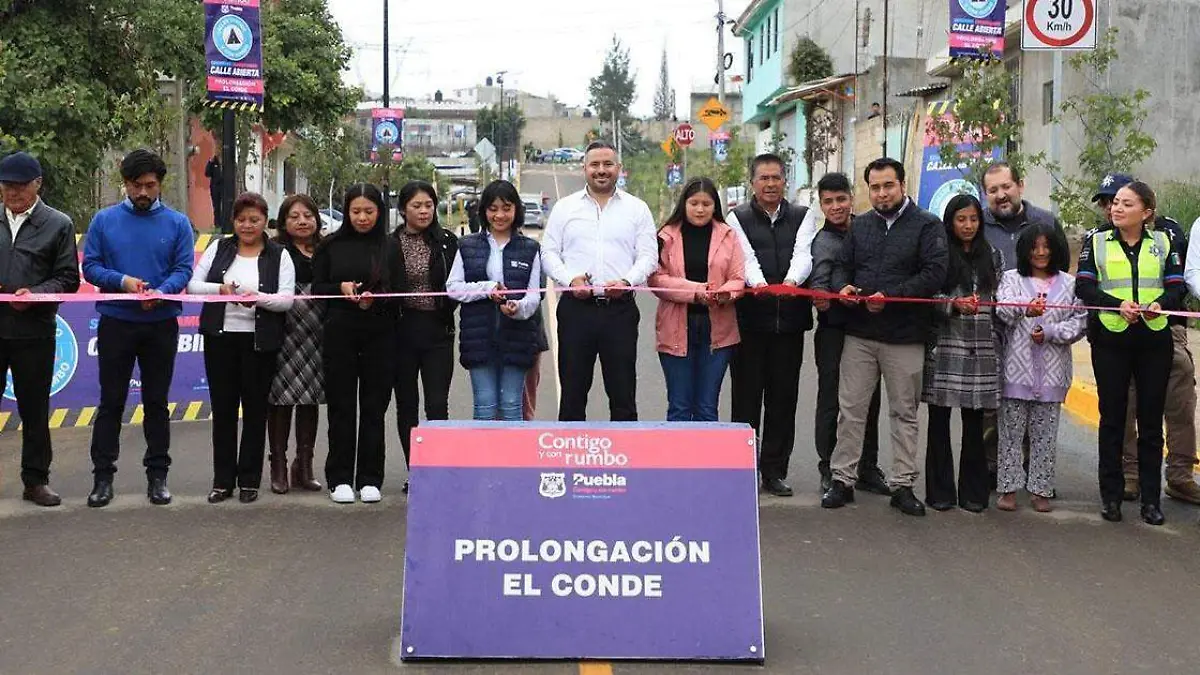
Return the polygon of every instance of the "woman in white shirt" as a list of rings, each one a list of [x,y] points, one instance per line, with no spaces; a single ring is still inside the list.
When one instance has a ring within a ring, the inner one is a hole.
[[[487,186],[480,197],[479,210],[484,231],[462,237],[446,286],[450,297],[460,303],[460,363],[470,372],[474,401],[474,420],[521,421],[525,374],[534,363],[538,350],[538,326],[531,319],[540,304],[541,268],[539,243],[515,230],[524,220],[524,208],[516,188],[508,181],[495,181]]]
[[[205,368],[211,399],[214,478],[208,501],[216,504],[231,497],[235,483],[239,490],[239,502],[248,503],[256,501],[261,480],[266,438],[267,399],[284,333],[285,313],[292,307],[295,281],[294,265],[282,246],[267,239],[264,233],[268,218],[268,206],[262,195],[244,192],[233,204],[234,236],[217,240],[207,249],[196,266],[187,292],[204,295],[238,295],[245,300],[205,303],[200,316],[200,331],[205,340]],[[238,409],[242,409],[243,427],[240,448],[238,441]]]

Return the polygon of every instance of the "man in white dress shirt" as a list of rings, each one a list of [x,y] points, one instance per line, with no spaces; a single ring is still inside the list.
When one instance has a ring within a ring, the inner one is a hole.
[[[637,421],[636,382],[637,336],[640,314],[629,287],[642,286],[657,266],[658,257],[655,222],[647,205],[638,198],[615,187],[621,167],[615,148],[607,142],[597,141],[588,146],[584,159],[585,189],[558,200],[551,213],[541,242],[544,272],[565,290],[557,309],[559,352],[559,373],[562,389],[559,411],[559,421],[585,421],[587,400],[592,385],[595,361],[599,358],[612,421]]]

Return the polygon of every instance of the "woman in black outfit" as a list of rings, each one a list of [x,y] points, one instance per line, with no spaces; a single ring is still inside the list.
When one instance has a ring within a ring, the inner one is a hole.
[[[410,454],[410,437],[419,420],[420,394],[418,388],[418,377],[423,391],[426,420],[445,420],[449,418],[448,399],[454,367],[455,303],[444,295],[433,297],[407,297],[401,299],[401,317],[395,345],[397,365],[394,387],[397,406],[398,430],[407,464]],[[403,292],[446,292],[446,280],[456,255],[458,246],[457,238],[439,225],[437,217],[437,196],[435,187],[426,181],[409,181],[398,193],[397,206],[405,221],[393,232],[402,254]]]
[[[363,503],[379,502],[384,470],[385,449],[383,425],[394,377],[396,324],[400,305],[393,299],[374,298],[373,294],[395,292],[401,288],[403,273],[400,251],[395,241],[387,236],[387,213],[382,194],[373,184],[357,184],[346,191],[343,225],[319,246],[313,260],[313,294],[343,296],[344,300],[329,300],[324,330],[323,357],[329,424],[329,451],[326,463],[326,477],[334,503],[353,503],[356,488]]]

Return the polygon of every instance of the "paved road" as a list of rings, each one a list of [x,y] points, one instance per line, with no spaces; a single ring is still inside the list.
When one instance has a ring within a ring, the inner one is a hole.
[[[55,485],[68,499],[59,510],[40,510],[18,501],[18,435],[0,435],[0,673],[154,673],[251,672],[578,673],[575,663],[397,665],[394,654],[402,586],[405,502],[398,490],[405,474],[397,443],[392,442],[382,505],[336,507],[323,495],[264,495],[258,504],[209,506],[202,501],[211,480],[207,423],[174,426],[173,505],[152,508],[142,495],[140,428],[127,428],[116,503],[99,512],[82,504],[90,484],[87,430],[56,430]],[[760,501],[767,642],[767,673],[1057,673],[1196,672],[1200,655],[1191,605],[1200,532],[1195,509],[1167,502],[1165,528],[1103,523],[1096,513],[1094,431],[1067,421],[1061,435],[1060,494],[1054,515],[950,512],[916,520],[899,515],[880,497],[863,495],[857,505],[835,513],[819,509],[811,431],[815,373],[806,362],[798,417],[799,439],[792,473],[798,496]],[[652,347],[653,300],[643,300],[640,399],[643,419],[662,419],[666,409],[662,379]],[[670,672],[707,673],[739,672],[728,666],[617,663],[616,673]],[[459,373],[452,391],[452,414],[464,419],[470,415],[469,383]],[[552,369],[544,364],[542,418],[554,418]],[[597,420],[605,416],[598,382],[589,411]],[[608,665],[588,665],[585,672],[608,672]]]

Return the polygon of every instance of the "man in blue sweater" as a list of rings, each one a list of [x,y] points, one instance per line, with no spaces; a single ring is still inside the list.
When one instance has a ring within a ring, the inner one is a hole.
[[[140,370],[146,451],[143,459],[148,481],[147,497],[155,505],[171,503],[166,480],[171,460],[169,455],[170,435],[167,399],[173,373],[178,337],[177,317],[183,312],[181,302],[159,300],[153,296],[182,293],[191,277],[195,243],[188,217],[163,205],[159,198],[166,166],[160,157],[146,150],[135,150],[122,160],[121,171],[127,199],[95,214],[85,238],[83,269],[85,279],[103,293],[131,293],[131,300],[96,302],[100,320],[96,331],[101,395],[90,446],[94,470],[94,487],[87,500],[90,507],[104,507],[113,499],[113,478],[119,453],[119,435],[135,360]]]

